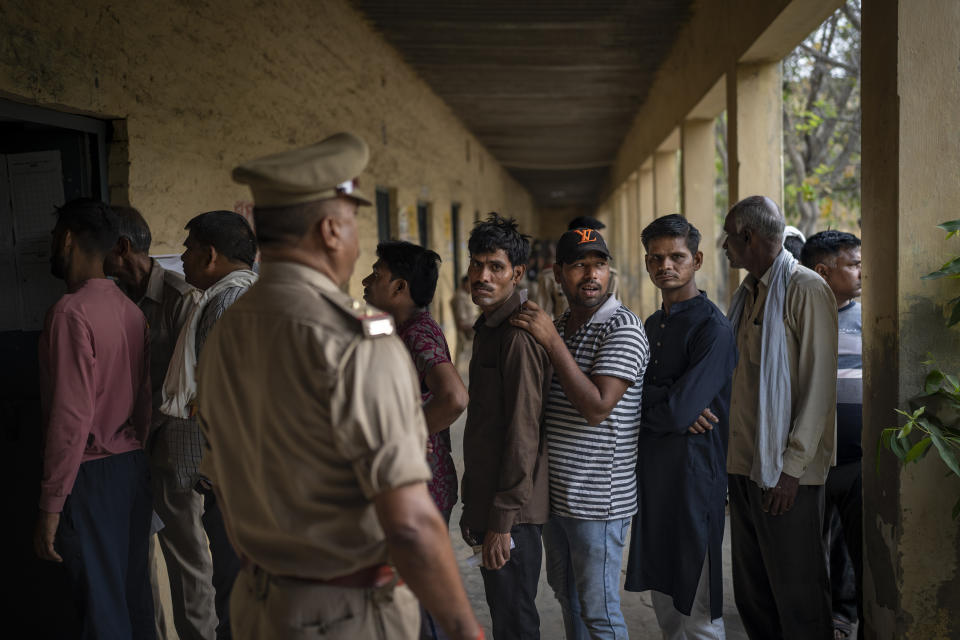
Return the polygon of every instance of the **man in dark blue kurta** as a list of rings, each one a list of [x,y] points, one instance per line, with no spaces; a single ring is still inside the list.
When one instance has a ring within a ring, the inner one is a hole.
[[[725,316],[696,286],[694,275],[702,263],[699,231],[678,214],[655,219],[642,233],[647,270],[653,283],[662,291],[663,307],[644,322],[652,351],[644,385],[638,464],[639,510],[633,527],[625,588],[631,591],[653,590],[651,599],[665,639],[724,639],[722,617],[721,545],[724,527],[728,417],[732,373],[738,359],[733,331]]]

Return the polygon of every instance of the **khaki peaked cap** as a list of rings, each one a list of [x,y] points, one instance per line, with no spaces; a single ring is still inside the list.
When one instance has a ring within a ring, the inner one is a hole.
[[[362,139],[352,133],[342,132],[333,135],[315,144],[254,159],[234,169],[232,175],[235,182],[250,186],[256,206],[268,208],[288,206],[331,198],[341,195],[351,197],[363,205],[371,205],[370,200],[357,189],[359,176],[369,161],[369,148]]]

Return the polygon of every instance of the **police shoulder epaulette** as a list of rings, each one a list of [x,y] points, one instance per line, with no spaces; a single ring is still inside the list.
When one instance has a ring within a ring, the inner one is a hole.
[[[395,331],[395,326],[393,318],[390,314],[368,304],[362,300],[358,300],[338,291],[324,291],[323,296],[342,311],[358,322],[365,337],[370,338],[393,335]]]

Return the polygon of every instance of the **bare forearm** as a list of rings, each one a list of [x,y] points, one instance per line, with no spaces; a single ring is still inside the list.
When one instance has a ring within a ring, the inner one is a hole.
[[[474,640],[479,634],[479,627],[465,594],[449,540],[448,533],[438,513],[434,512],[430,517],[423,517],[416,527],[404,527],[387,535],[387,542],[391,557],[395,563],[400,574],[420,600],[450,637]]]
[[[428,433],[433,434],[437,433],[446,429],[461,415],[464,409],[456,402],[451,401],[449,398],[441,398],[435,397],[428,402],[423,407],[424,414],[426,421]]]
[[[469,399],[468,394],[456,370],[450,362],[443,362],[432,367],[427,374],[425,380],[427,387],[432,391],[432,397],[423,407],[429,434],[433,434],[449,427],[460,415],[466,409]]]

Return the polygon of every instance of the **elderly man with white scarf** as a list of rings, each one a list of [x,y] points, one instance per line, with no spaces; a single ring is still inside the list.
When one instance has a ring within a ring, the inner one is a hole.
[[[751,196],[734,205],[726,217],[724,249],[731,266],[749,272],[735,294],[728,315],[734,328],[740,359],[733,375],[728,460],[733,576],[736,603],[749,638],[810,640],[832,638],[830,587],[822,538],[825,478],[835,459],[835,428],[837,349],[837,313],[834,295],[820,276],[800,264],[782,245],[785,218],[776,203],[764,196]]]
[[[169,461],[175,470],[182,489],[196,489],[204,498],[202,521],[209,543],[213,566],[212,580],[215,593],[215,608],[218,619],[216,634],[218,640],[232,637],[228,607],[232,585],[242,565],[228,539],[222,515],[210,486],[200,477],[199,470],[203,449],[202,437],[196,411],[196,369],[204,343],[220,317],[258,278],[252,269],[257,253],[257,240],[245,218],[233,212],[222,210],[203,213],[190,220],[185,227],[188,233],[182,258],[185,281],[203,292],[181,331],[164,381],[162,412],[174,418],[168,426]]]

